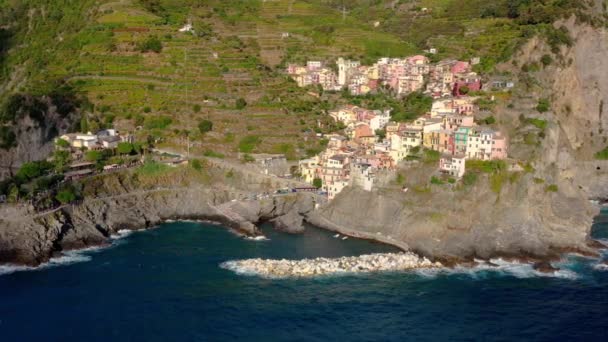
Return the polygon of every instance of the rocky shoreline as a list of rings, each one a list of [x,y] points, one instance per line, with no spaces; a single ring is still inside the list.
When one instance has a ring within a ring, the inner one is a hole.
[[[321,258],[297,260],[251,259],[222,262],[221,267],[228,269],[240,274],[256,275],[267,278],[311,277],[349,273],[395,272],[423,268],[440,268],[444,266],[440,263],[428,260],[413,253],[395,253],[373,254],[336,258]]]

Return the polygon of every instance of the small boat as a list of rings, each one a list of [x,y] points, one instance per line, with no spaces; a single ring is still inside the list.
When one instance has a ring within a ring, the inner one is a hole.
[[[346,236],[342,238],[342,240],[346,240],[349,238]]]
[[[341,237],[340,236],[340,234],[336,234],[332,237],[337,238]]]

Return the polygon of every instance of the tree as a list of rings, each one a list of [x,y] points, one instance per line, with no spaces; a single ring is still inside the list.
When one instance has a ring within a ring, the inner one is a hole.
[[[93,150],[89,151],[88,150],[86,154],[85,155],[85,159],[90,162],[97,162],[103,159],[103,156],[101,152]]]
[[[52,164],[46,161],[35,161],[33,162],[28,162],[23,164],[17,172],[16,177],[19,181],[23,182],[27,182],[32,179],[40,177],[52,168]]]
[[[377,129],[375,130],[375,134],[380,140],[384,140],[386,136],[386,130],[384,129]]]
[[[318,189],[320,189],[322,186],[322,179],[318,178],[314,178],[313,182],[313,186],[317,188]]]
[[[71,157],[69,151],[58,150],[54,152],[53,159],[54,169],[58,172],[64,172],[71,161]]]
[[[213,123],[209,120],[203,120],[199,122],[198,127],[201,134],[204,134],[210,131],[212,131],[213,127]]]
[[[201,105],[199,104],[195,104],[193,107],[193,111],[196,113],[200,112],[201,110]]]
[[[247,105],[246,99],[240,98],[236,100],[236,109],[240,110],[244,109]]]
[[[0,126],[0,149],[9,149],[16,146],[17,144],[16,139],[16,135],[10,127],[4,126]]]
[[[57,139],[56,143],[55,143],[57,147],[62,148],[69,148],[70,146],[69,142],[63,139]]]
[[[159,53],[162,51],[163,45],[162,47],[162,43],[160,40],[157,36],[149,36],[145,41],[140,43],[139,45],[139,49],[142,53],[153,51],[151,52]]]
[[[549,111],[550,107],[550,103],[548,99],[540,99],[536,108],[540,113],[543,113]]]
[[[119,154],[128,154],[132,153],[134,148],[132,144],[127,142],[122,142],[118,144],[117,149],[117,150]]]
[[[80,123],[80,130],[82,133],[86,133],[89,132],[89,127],[88,118],[87,120],[86,116],[83,116]]]
[[[69,189],[67,189],[60,191],[56,196],[56,198],[59,202],[63,204],[67,204],[76,200],[76,196],[73,191]]]

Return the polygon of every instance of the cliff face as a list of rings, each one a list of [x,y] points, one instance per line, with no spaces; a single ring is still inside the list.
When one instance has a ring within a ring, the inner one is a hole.
[[[514,63],[505,64],[502,69],[519,76],[520,84],[524,83],[524,77],[532,77],[532,86],[514,89],[511,105],[498,108],[494,114],[501,129],[509,133],[511,158],[532,162],[533,170],[521,173],[506,181],[498,193],[492,190],[487,176],[483,176],[473,187],[454,188],[448,185],[429,187],[417,192],[411,187],[407,193],[389,187],[381,188],[370,193],[357,189],[347,189],[330,204],[311,216],[309,221],[338,230],[353,230],[395,241],[427,256],[445,258],[489,257],[501,255],[547,257],[565,250],[592,251],[588,246],[592,219],[599,211],[589,203],[589,198],[606,198],[608,194],[608,162],[594,159],[594,153],[608,146],[608,72],[608,37],[606,29],[577,24],[574,18],[555,24],[567,27],[574,42],[571,47],[562,46],[560,56],[554,55],[541,38],[531,39],[513,59]],[[420,186],[427,184],[433,168],[413,167],[402,171],[406,179],[414,179],[408,184]],[[555,62],[541,70],[523,76],[520,67],[526,64],[539,63],[543,54],[551,54]],[[550,99],[552,109],[542,114],[535,109],[540,98]],[[547,122],[546,128],[540,130],[519,118],[540,118]],[[523,138],[531,133],[538,138],[534,144]]]
[[[34,97],[26,95],[19,97],[20,99],[14,108],[7,108],[8,114],[15,116],[13,120],[7,123],[0,122],[0,126],[5,126],[14,134],[15,139],[8,148],[0,148],[0,181],[15,172],[23,162],[46,159],[52,152],[54,147],[53,142],[54,138],[71,130],[75,123],[79,122],[80,112],[76,99],[63,96],[50,96]]]
[[[81,205],[69,206],[53,212],[41,215],[30,215],[25,208],[4,207],[0,221],[0,263],[36,265],[48,260],[55,253],[66,250],[106,244],[110,236],[122,229],[136,230],[148,228],[170,219],[176,220],[187,219],[216,221],[249,235],[258,235],[259,231],[254,224],[258,222],[287,216],[291,217],[304,215],[314,209],[315,196],[308,194],[296,194],[278,197],[271,197],[259,201],[231,202],[230,198],[237,197],[237,193],[210,188],[187,187],[171,189],[131,192],[103,198],[85,200]]]
[[[353,230],[377,237],[400,242],[414,251],[429,257],[449,259],[469,258],[473,257],[486,258],[503,255],[510,256],[520,256],[549,257],[562,250],[591,251],[587,246],[589,231],[595,211],[588,202],[577,197],[570,197],[563,193],[546,193],[543,187],[531,181],[533,176],[529,175],[517,182],[505,185],[499,195],[490,190],[486,182],[480,181],[478,185],[468,189],[453,189],[446,185],[432,187],[421,194],[411,189],[406,193],[396,190],[381,190],[370,192],[352,188],[348,189],[327,206],[311,215],[309,222],[339,230]]]

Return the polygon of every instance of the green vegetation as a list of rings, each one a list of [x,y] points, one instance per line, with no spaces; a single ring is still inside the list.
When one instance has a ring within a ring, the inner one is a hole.
[[[539,101],[536,107],[536,110],[541,113],[543,113],[549,111],[551,107],[550,103],[548,99],[539,99]]]
[[[138,48],[141,52],[145,53],[146,52],[152,52],[159,53],[161,52],[163,48],[162,43],[158,37],[154,36],[149,36],[146,40],[139,44]]]
[[[56,147],[61,148],[69,148],[70,146],[69,142],[63,139],[57,139],[56,144],[55,142]]]
[[[201,161],[197,159],[193,159],[191,160],[190,160],[189,164],[193,169],[197,171],[201,171],[203,168]]]
[[[24,183],[28,182],[45,174],[52,170],[53,166],[52,164],[46,161],[36,161],[34,162],[30,162],[24,163],[16,173],[15,177],[20,183]]]
[[[170,117],[166,116],[158,116],[154,117],[147,117],[144,122],[144,127],[147,129],[157,129],[161,130],[165,129],[172,124],[173,120]]]
[[[117,152],[124,155],[133,153],[134,149],[134,148],[133,144],[125,142],[122,142],[118,144],[117,148]]]
[[[534,183],[537,184],[543,184],[545,182],[544,179],[535,177],[536,178],[533,178]]]
[[[212,131],[213,127],[213,123],[209,120],[201,120],[198,125],[198,128],[201,134],[204,134],[208,132]]]
[[[528,162],[524,164],[520,162],[519,164],[524,170],[524,172],[529,173],[533,173],[535,170],[531,163],[529,162]]]
[[[491,125],[495,123],[496,123],[496,119],[492,116],[490,116],[482,120],[482,123],[486,125]]]
[[[242,98],[238,98],[235,105],[236,107],[236,109],[240,110],[244,109],[247,105],[247,104],[246,100]]]
[[[204,150],[206,151],[202,154],[207,157],[218,158],[222,159],[225,158],[225,155],[221,153],[210,150]]]
[[[547,120],[540,119],[534,118],[526,118],[525,123],[528,124],[532,125],[541,130],[545,130],[547,126],[548,123]]]
[[[432,176],[430,182],[431,184],[436,185],[442,185],[444,184],[443,180],[442,180],[439,178],[435,176]]]
[[[424,150],[423,161],[426,163],[437,163],[441,157],[441,153],[437,151],[433,150],[426,149]]]
[[[504,171],[508,168],[505,162],[501,160],[483,161],[485,160],[466,160],[466,171],[485,173],[495,173]]]
[[[319,178],[314,178],[313,181],[313,186],[317,188],[318,189],[322,188],[322,180]]]
[[[545,67],[551,65],[553,63],[553,59],[550,55],[546,54],[541,57],[541,62]]]
[[[4,126],[0,126],[0,149],[9,149],[15,146],[16,146],[16,136],[14,132],[10,127]]]
[[[497,194],[500,194],[503,185],[508,177],[508,173],[504,171],[500,171],[502,172],[497,172],[490,175],[490,186],[491,190]]]
[[[421,116],[430,111],[433,101],[432,97],[425,95],[420,92],[414,92],[409,94],[404,98],[402,102],[402,106],[398,106],[397,108],[393,108],[392,119],[396,121],[409,121],[417,118]]]
[[[552,185],[548,185],[545,189],[546,192],[558,192],[558,186],[555,184],[550,184]]]
[[[602,160],[608,160],[608,147],[607,147],[602,150],[594,154],[595,159]]]
[[[397,175],[395,181],[398,185],[403,185],[405,182],[405,176],[401,173],[397,173]]]
[[[56,199],[62,204],[67,204],[72,202],[76,200],[76,194],[70,189],[65,189],[61,191],[56,195]]]
[[[248,135],[241,139],[238,146],[239,151],[245,153],[249,153],[253,152],[256,147],[260,144],[261,140],[260,137],[253,135]]]
[[[245,153],[242,158],[244,163],[250,163],[255,161],[255,158],[249,154]]]
[[[168,166],[164,164],[153,161],[146,161],[143,165],[138,168],[137,168],[136,172],[140,175],[145,176],[154,176],[162,174],[167,172],[171,170],[171,167]]]
[[[574,0],[502,0],[492,1],[430,0],[389,2],[364,0],[248,1],[226,0],[138,0],[120,1],[98,0],[21,0],[0,2],[0,83],[5,91],[0,96],[0,103],[6,103],[18,91],[28,95],[49,95],[57,86],[56,80],[65,80],[76,94],[83,94],[90,103],[85,109],[86,117],[82,122],[86,132],[112,124],[144,127],[136,133],[141,141],[150,135],[172,146],[180,144],[182,136],[172,134],[166,129],[191,130],[202,118],[212,121],[216,132],[230,132],[240,137],[248,134],[270,138],[255,146],[258,152],[272,152],[277,145],[301,141],[311,130],[327,133],[336,128],[321,114],[347,100],[332,92],[319,92],[319,98],[306,94],[311,89],[299,89],[281,73],[287,63],[315,59],[331,62],[341,55],[368,63],[381,56],[395,57],[421,53],[430,47],[438,48],[438,54],[428,56],[435,61],[446,58],[482,57],[476,71],[489,71],[499,62],[508,60],[519,45],[534,35],[541,35],[552,47],[572,44],[567,30],[550,25],[557,19],[576,13],[580,21],[593,23],[602,16],[585,10],[586,2]],[[351,98],[374,109],[393,108],[394,119],[402,121],[418,117],[430,108],[429,100],[417,92],[403,99],[393,99],[390,93]],[[15,147],[17,130],[5,123],[26,112],[39,119],[45,102],[16,99],[13,103],[32,107],[26,111],[7,111],[0,113],[0,148]],[[208,149],[225,152],[238,149],[239,139],[215,139],[207,136],[196,154]],[[317,147],[317,139],[311,138],[294,150],[297,158]],[[196,34],[177,32],[188,20],[192,22]],[[284,32],[290,32],[289,38],[277,39]],[[316,126],[317,120],[324,124],[323,129]],[[250,96],[254,92],[264,96]]]

